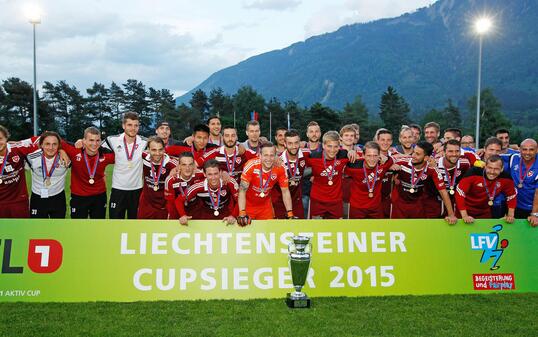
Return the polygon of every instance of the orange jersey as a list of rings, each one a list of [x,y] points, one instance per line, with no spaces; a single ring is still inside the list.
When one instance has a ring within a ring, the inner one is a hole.
[[[246,210],[253,208],[261,208],[272,207],[270,192],[277,182],[281,189],[282,188],[288,188],[288,178],[285,169],[282,165],[278,166],[274,166],[269,172],[262,171],[261,159],[256,158],[248,161],[245,165],[240,179],[250,185],[246,193]],[[260,173],[261,175],[261,182],[260,179]]]

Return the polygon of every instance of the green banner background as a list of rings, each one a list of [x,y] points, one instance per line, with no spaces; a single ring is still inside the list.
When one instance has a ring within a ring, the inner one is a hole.
[[[6,238],[12,240],[10,266],[23,266],[23,272],[19,274],[0,273],[0,301],[127,301],[150,300],[282,298],[291,287],[289,270],[285,272],[284,289],[278,268],[286,268],[288,264],[287,254],[279,250],[287,248],[279,239],[283,233],[313,233],[312,279],[316,287],[306,285],[304,290],[310,297],[327,296],[349,296],[476,293],[473,287],[473,274],[515,274],[515,292],[538,292],[538,228],[531,228],[526,221],[520,220],[508,225],[501,220],[480,220],[471,226],[461,222],[451,227],[441,220],[328,220],[258,221],[246,228],[225,225],[216,221],[191,221],[186,228],[173,221],[79,220],[17,220],[0,219],[0,255],[5,257]],[[53,273],[35,273],[27,266],[30,239],[51,239],[59,241],[63,248],[63,259],[61,267]],[[490,272],[491,261],[480,263],[482,250],[471,250],[471,233],[488,234],[498,222],[505,227],[499,233],[500,239],[507,239],[509,243],[498,263],[500,269]],[[181,239],[179,246],[183,249],[191,249],[190,255],[179,255],[171,249],[172,239],[176,234],[205,237],[209,234],[213,236],[212,254],[206,254],[204,246],[200,254],[194,254],[193,240]],[[256,253],[256,235],[269,236],[275,234],[276,253]],[[354,231],[360,239],[364,231],[368,242],[366,252],[348,252],[347,236]],[[151,254],[151,238],[153,233],[165,233],[168,237],[165,247],[169,253],[162,255]],[[406,252],[390,252],[390,232],[404,234]],[[169,290],[160,290],[156,285],[157,268],[165,270],[162,284],[169,284],[169,270],[174,269],[175,283]],[[237,254],[237,236],[243,237],[251,233],[251,254]],[[386,252],[372,252],[371,236],[377,231],[385,241]],[[207,290],[201,288],[212,284],[201,277],[201,270],[214,267],[216,288]],[[139,282],[153,288],[147,292],[136,288],[133,282],[134,274],[145,267],[152,273],[142,275]],[[127,249],[136,249],[137,253],[132,255],[121,255],[121,233],[128,233]],[[180,277],[182,268],[188,277],[192,269],[197,273],[195,281],[185,283],[185,289],[181,289]],[[221,240],[216,237],[217,233],[230,236],[227,255],[221,252]],[[248,272],[241,271],[239,275],[248,279],[239,281],[239,287],[234,287],[233,268],[248,268]],[[261,272],[261,286],[270,289],[262,289],[254,283],[254,272],[261,268],[270,268],[271,272]],[[147,233],[147,254],[139,254],[140,233]],[[342,233],[344,252],[338,252],[337,233]],[[222,269],[228,269],[227,286],[223,285]],[[319,243],[320,234],[332,243]],[[272,287],[264,281],[269,276],[273,279]],[[319,248],[332,249],[332,253],[319,252]],[[393,285],[386,273],[393,274]]]

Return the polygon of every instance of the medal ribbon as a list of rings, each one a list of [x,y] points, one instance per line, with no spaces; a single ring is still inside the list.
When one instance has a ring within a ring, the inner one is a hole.
[[[374,180],[372,185],[370,185],[369,178],[366,168],[366,164],[367,163],[363,162],[363,170],[365,178],[369,193],[373,192],[375,187],[375,185],[378,179],[378,164],[376,164],[375,169],[375,173]]]
[[[196,151],[193,144],[191,144],[191,152],[193,155],[194,156],[196,155],[194,154],[198,151]],[[206,154],[206,147],[204,147],[202,156]]]
[[[161,174],[162,174],[162,169],[164,161],[164,158],[162,158],[160,164],[159,163],[158,173],[155,173],[154,165],[152,161],[151,164],[151,172],[155,187],[156,186],[158,186]]]
[[[224,153],[226,162],[227,170],[229,174],[229,175],[233,175],[235,168],[236,159],[237,153],[237,148],[234,148],[234,150],[233,157],[231,162],[229,162],[228,157],[228,156],[224,150]]]
[[[460,166],[460,162],[458,159],[453,175],[450,177],[449,171],[445,164],[444,170],[445,172],[445,181],[448,187],[452,190],[454,189],[456,184],[457,170],[458,170]]]
[[[135,151],[136,145],[136,136],[132,147],[131,153],[129,153],[128,145],[126,141],[125,136],[123,139],[124,147],[126,155],[128,161],[132,161],[133,156]]]
[[[90,177],[90,179],[93,179],[95,176],[96,171],[99,161],[99,151],[97,154],[95,157],[96,157],[95,165],[91,169],[88,161],[88,157],[85,150],[84,152],[83,150],[83,157],[85,164],[87,168],[88,173]]]
[[[416,187],[416,183],[419,182],[424,175],[428,168],[428,164],[424,167],[419,176],[416,180],[414,179],[415,175],[415,171],[414,166],[411,162],[412,169],[411,176],[411,184],[412,188],[414,188]]]
[[[336,163],[336,155],[333,161],[332,167],[330,173],[329,175],[328,173],[328,180],[331,181],[334,175]],[[323,162],[325,170],[327,169],[326,163],[325,154],[322,155],[323,159]]]
[[[46,163],[45,155],[43,153],[41,157],[42,167],[42,172],[43,180],[44,180],[51,177],[54,171],[59,160],[59,154],[57,153],[53,161],[52,167],[51,167],[50,171],[48,171]]]
[[[3,162],[0,168],[0,176],[3,176],[4,174],[4,170],[8,159],[9,153],[9,151],[6,146],[6,153],[4,157]]]
[[[523,158],[520,158],[519,171],[518,178],[519,176],[519,183],[522,185],[529,171],[532,167],[534,164],[536,159],[530,164],[528,168],[525,168],[525,170],[523,174],[522,173],[522,169],[525,165],[524,166]]]
[[[264,185],[263,182],[263,165],[260,165],[260,178],[259,187],[261,191],[260,193],[265,193],[269,184],[270,180],[271,180],[272,172],[273,169],[270,170],[268,179],[266,181]]]
[[[288,172],[292,180],[297,177],[298,162],[297,160],[294,164],[293,174],[292,171],[291,166],[292,164],[289,159],[287,150],[286,152],[285,150],[285,155],[286,161],[288,165],[287,166]]]
[[[219,207],[221,198],[221,194],[222,184],[219,183],[219,187],[217,191],[217,198],[215,203],[215,199],[212,196],[211,189],[208,185],[208,193],[212,208],[213,209],[216,211]]]
[[[485,173],[484,172],[483,179],[484,186],[487,196],[488,194],[488,199],[491,201],[493,201],[495,197],[497,188],[497,184],[498,183],[494,182],[494,188],[493,193],[494,194],[490,195],[489,190],[487,186],[487,182],[485,177]]]

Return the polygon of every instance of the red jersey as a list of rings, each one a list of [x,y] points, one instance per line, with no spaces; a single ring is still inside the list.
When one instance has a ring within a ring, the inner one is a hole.
[[[148,207],[162,210],[166,209],[165,188],[165,182],[171,170],[177,166],[178,164],[177,160],[171,158],[165,154],[163,159],[162,166],[159,174],[159,165],[153,163],[150,158],[149,154],[145,152],[142,156],[143,160],[143,186],[140,198],[139,207],[142,208]],[[158,190],[154,190],[156,186]]]
[[[181,177],[173,176],[168,176],[165,181],[165,189],[164,193],[167,204],[169,219],[179,219],[179,207],[184,207],[189,213],[195,202],[188,203],[186,199],[187,192],[190,186],[199,181],[204,179],[204,174],[200,170],[196,170],[190,179],[185,180]]]
[[[209,187],[207,179],[205,179],[194,184],[188,189],[187,196],[188,202],[196,202],[196,207],[192,209],[189,215],[193,216],[193,219],[207,219],[209,220],[222,219],[231,215],[237,218],[238,214],[238,207],[237,203],[238,193],[238,184],[232,179],[226,184],[221,183],[221,187],[216,189],[212,189]],[[180,203],[178,210],[180,217],[187,214]]]
[[[240,179],[248,183],[249,187],[246,193],[246,209],[248,214],[248,208],[271,208],[271,192],[273,188],[277,183],[282,188],[288,188],[288,180],[284,166],[274,166],[269,172],[265,172],[262,168],[261,159],[253,159],[248,161],[245,165],[243,172]]]
[[[426,185],[431,182],[438,191],[445,190],[445,185],[442,176],[436,167],[432,167],[427,164],[421,169],[415,170],[410,158],[406,160],[399,160],[395,163],[401,167],[401,168],[397,175],[399,183],[393,191],[392,196],[392,200],[395,201],[402,199],[406,202],[414,202],[421,198],[424,193]]]
[[[325,160],[324,151],[320,152],[312,152],[310,156],[306,156],[306,164],[312,168],[312,175],[314,179],[312,184],[312,188],[310,193],[310,197],[324,202],[342,202],[342,182],[343,172],[348,161],[348,154],[347,150],[339,150],[334,159],[330,160]]]
[[[292,161],[288,160],[287,153],[286,151],[280,155],[280,159],[282,160],[284,167],[287,173],[289,190],[291,195],[292,203],[302,201],[302,183],[304,172],[306,168],[306,162],[305,153],[310,153],[310,151],[306,149],[299,149],[297,154],[297,158]],[[280,187],[277,185],[271,194],[273,204],[282,204],[283,206],[282,193]]]
[[[189,145],[185,143],[181,143],[183,144],[166,146],[165,150],[168,155],[178,156],[185,152],[191,152],[194,157],[195,163],[198,163],[199,159],[212,149],[219,147],[211,143],[208,143],[205,148],[198,150],[195,149],[194,145]]]
[[[382,194],[382,180],[390,168],[393,164],[393,160],[389,157],[383,164],[379,163],[375,168],[367,168],[363,159],[358,160],[354,163],[348,163],[345,171],[352,179],[350,199],[350,205],[354,208],[361,208],[372,209],[380,206]],[[372,194],[370,196],[370,190]]]
[[[71,193],[78,196],[89,196],[98,195],[106,192],[106,183],[105,170],[106,166],[115,162],[115,157],[114,153],[104,153],[100,148],[96,155],[90,156],[85,153],[84,149],[78,149],[64,141],[61,142],[62,148],[70,158],[72,167],[71,172]]]
[[[237,154],[239,153],[238,146],[236,146],[233,154],[229,155],[226,154],[224,145],[220,147],[215,148],[208,152],[203,156],[198,158],[197,163],[198,167],[203,167],[204,163],[211,159],[216,159],[219,163],[219,169],[224,172],[228,172],[229,175],[239,184],[241,175],[244,165],[248,160],[256,158],[258,156],[256,152],[248,149],[241,155]]]
[[[470,216],[478,214],[484,214],[484,209],[490,208],[489,201],[492,200],[501,193],[505,194],[508,208],[516,208],[517,202],[516,196],[517,194],[513,181],[509,173],[504,171],[494,180],[490,180],[485,176],[485,172],[484,168],[472,167],[461,180],[457,187],[457,192],[455,196],[457,206],[459,210],[466,210]]]
[[[395,172],[391,170],[388,170],[385,174],[382,180],[381,194],[383,199],[390,199],[391,191],[392,193],[393,183],[393,177],[395,174]],[[395,159],[391,156],[397,152],[391,148],[388,153],[388,157],[394,164],[395,160]]]
[[[457,162],[456,166],[450,168],[446,168],[446,163],[444,157],[438,159],[437,162],[438,169],[441,174],[447,190],[453,203],[454,201],[454,197],[457,185],[463,177],[468,170],[473,167],[467,156],[462,155]],[[430,185],[428,189],[428,195],[433,196],[439,195],[436,189]],[[449,191],[454,191],[453,193]]]
[[[38,150],[37,146],[29,143],[27,144],[9,144],[8,142],[6,149],[6,154],[0,158],[0,204],[2,206],[13,203],[28,201],[28,195],[24,168],[25,166],[25,157],[32,152]]]

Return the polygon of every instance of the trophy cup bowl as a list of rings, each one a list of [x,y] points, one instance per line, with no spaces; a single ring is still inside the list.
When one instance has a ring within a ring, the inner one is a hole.
[[[310,308],[310,299],[305,293],[301,291],[306,281],[309,269],[311,258],[311,249],[310,238],[305,236],[293,236],[291,241],[288,246],[289,256],[289,264],[292,277],[292,281],[295,291],[291,293],[287,293],[286,303],[291,308]]]

